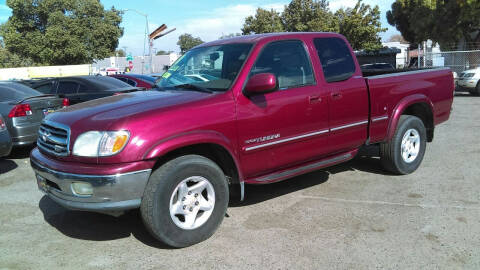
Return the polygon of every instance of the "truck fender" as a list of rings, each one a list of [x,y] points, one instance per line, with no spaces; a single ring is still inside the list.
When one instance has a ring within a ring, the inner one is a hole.
[[[407,108],[411,105],[418,103],[424,103],[428,104],[433,116],[434,116],[434,109],[432,101],[426,96],[422,94],[416,94],[405,97],[399,101],[393,111],[392,116],[390,119],[388,129],[387,136],[386,140],[390,140],[394,136],[400,117]]]
[[[235,164],[239,179],[240,184],[242,185],[244,179],[242,174],[239,160],[233,144],[229,139],[219,132],[206,130],[197,130],[199,131],[194,131],[182,133],[166,138],[158,142],[147,150],[143,157],[145,159],[151,159],[158,158],[174,150],[197,144],[215,144],[222,147],[228,152]]]

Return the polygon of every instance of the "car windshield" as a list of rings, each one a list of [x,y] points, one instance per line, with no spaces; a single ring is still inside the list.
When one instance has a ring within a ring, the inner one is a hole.
[[[195,86],[214,91],[224,91],[228,90],[238,74],[250,51],[252,44],[246,43],[230,44],[202,47],[191,50],[186,53],[179,59],[164,73],[159,81],[157,81],[157,85],[160,89],[165,88],[179,88],[183,85]]]

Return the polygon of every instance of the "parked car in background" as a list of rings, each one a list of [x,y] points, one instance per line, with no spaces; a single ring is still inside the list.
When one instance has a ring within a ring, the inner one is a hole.
[[[31,86],[33,88],[45,94],[55,94],[69,99],[71,104],[75,104],[99,98],[137,90],[139,89],[126,83],[114,78],[106,76],[75,76],[73,77],[63,77],[44,80]]]
[[[351,160],[363,145],[379,144],[380,162],[385,169],[394,174],[410,174],[419,167],[426,152],[426,143],[433,141],[435,127],[449,119],[454,89],[452,72],[448,68],[402,72],[397,70],[370,77],[363,76],[354,53],[346,38],[337,33],[281,33],[244,36],[205,43],[190,50],[165,73],[156,85],[163,91],[144,91],[106,98],[73,106],[47,117],[42,124],[43,129],[58,132],[59,141],[39,138],[38,147],[31,152],[30,160],[36,176],[38,187],[54,201],[69,209],[113,213],[138,208],[149,232],[160,241],[175,247],[185,247],[209,238],[223,221],[232,193],[243,200],[245,184],[268,184]],[[216,78],[208,81],[197,81],[191,77],[191,73],[208,74]],[[203,63],[201,68],[194,69],[192,63]],[[58,148],[59,152],[51,152],[49,148]]]
[[[37,135],[39,128],[41,122],[45,116],[69,105],[68,99],[59,97],[55,95],[46,95],[38,91],[16,82],[0,82],[0,115],[2,116],[12,140],[13,146],[17,146],[34,144],[37,139]]]
[[[4,119],[0,114],[0,157],[8,156],[10,154],[12,147],[12,142]]]
[[[458,78],[458,87],[459,87],[466,90],[472,94],[473,95],[480,95],[480,67],[477,68],[463,71]]]
[[[21,83],[29,87],[31,87],[31,86],[39,83],[46,80],[54,78],[52,77],[47,77],[45,78],[36,78],[21,80],[16,80],[15,82]]]
[[[140,87],[148,89],[150,89],[154,87],[155,83],[158,78],[153,77],[153,76],[138,74],[124,73],[126,74],[122,74],[108,75],[111,77],[115,78],[135,87]]]

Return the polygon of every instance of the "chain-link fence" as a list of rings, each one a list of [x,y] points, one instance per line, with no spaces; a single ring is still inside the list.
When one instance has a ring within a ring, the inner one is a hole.
[[[472,69],[480,67],[480,50],[473,50],[471,51],[457,51],[435,52],[427,52],[425,55],[425,59],[421,59],[421,66],[428,67],[449,67],[453,71],[458,73],[458,74],[465,70]]]

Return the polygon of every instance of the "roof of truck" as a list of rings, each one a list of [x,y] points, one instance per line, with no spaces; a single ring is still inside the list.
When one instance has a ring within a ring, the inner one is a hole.
[[[327,36],[331,36],[344,37],[341,35],[336,33],[328,32],[281,32],[279,33],[272,33],[256,34],[240,36],[225,39],[221,39],[210,42],[204,43],[196,47],[202,47],[207,46],[228,44],[235,43],[255,43],[265,39],[272,40],[286,37],[297,38],[307,36],[316,36],[320,35]]]

